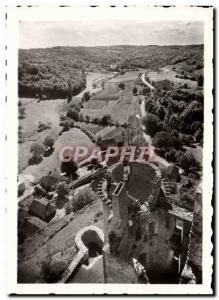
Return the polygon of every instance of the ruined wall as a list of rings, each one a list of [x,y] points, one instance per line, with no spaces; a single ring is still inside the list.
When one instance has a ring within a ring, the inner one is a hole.
[[[121,257],[131,262],[132,258],[137,258],[145,267],[150,280],[154,281],[163,281],[167,275],[172,276],[172,279],[167,279],[169,280],[178,281],[180,273],[181,272],[186,260],[188,245],[188,239],[190,227],[190,223],[184,220],[183,221],[183,238],[177,236],[176,223],[179,219],[165,211],[158,208],[156,211],[140,215],[136,219],[131,221],[124,232],[120,244],[117,248]],[[181,263],[179,270],[179,262],[174,260],[174,256],[179,258],[179,252],[181,257],[180,263]]]
[[[189,246],[187,259],[185,267],[182,273],[181,279],[181,283],[202,283],[202,227],[202,191],[201,186],[199,186],[196,192],[194,205],[193,218],[190,235],[189,238]]]

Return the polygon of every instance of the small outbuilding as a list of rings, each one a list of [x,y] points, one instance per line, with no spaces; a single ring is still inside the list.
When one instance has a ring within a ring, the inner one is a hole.
[[[56,211],[55,206],[52,206],[48,200],[44,198],[39,198],[41,199],[34,199],[31,204],[29,208],[29,213],[34,216],[38,217],[44,221],[49,222],[54,216]]]
[[[44,229],[47,225],[48,224],[44,221],[36,217],[29,217],[31,218],[27,218],[26,221],[25,227],[25,231],[27,235],[30,235],[36,232],[36,231]]]

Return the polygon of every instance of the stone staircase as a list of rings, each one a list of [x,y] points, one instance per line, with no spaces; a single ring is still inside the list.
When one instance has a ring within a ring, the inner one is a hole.
[[[112,201],[108,198],[106,190],[107,181],[104,177],[100,179],[97,186],[97,193],[99,197],[100,200],[104,202],[106,206],[108,206],[111,210],[112,208]]]
[[[166,179],[164,178],[161,179],[161,184],[162,190],[166,198],[169,198],[171,195],[171,189]]]

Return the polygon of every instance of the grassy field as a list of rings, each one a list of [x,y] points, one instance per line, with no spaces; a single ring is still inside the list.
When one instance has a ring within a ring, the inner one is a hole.
[[[173,71],[171,67],[166,66],[158,71],[151,71],[146,74],[152,82],[153,81],[161,81],[166,79],[169,80],[174,83],[179,84],[186,84],[191,88],[196,88],[197,86],[197,82],[192,80],[187,79],[177,78],[176,76],[178,73],[174,71]]]
[[[19,168],[19,172],[32,175],[38,178],[46,174],[50,171],[59,171],[60,167],[59,153],[63,146],[68,146],[84,145],[91,149],[94,145],[90,140],[81,130],[75,128],[63,133],[60,137],[59,133],[62,131],[62,127],[58,125],[60,124],[58,108],[63,102],[63,100],[50,100],[44,101],[37,103],[37,101],[33,99],[28,99],[20,99],[26,108],[26,115],[24,119],[20,120],[19,124],[23,127],[23,136],[24,142],[19,145],[18,162]],[[30,149],[32,142],[43,142],[46,135],[51,135],[55,137],[54,152],[48,157],[44,157],[41,163],[34,165],[28,165],[28,161],[31,157]],[[41,132],[38,132],[38,121],[45,123],[50,123],[50,129],[45,130]]]
[[[109,74],[98,73],[92,72],[88,72],[86,76],[86,89],[85,89],[80,93],[76,96],[80,98],[82,97],[84,93],[89,91],[92,95],[94,92],[94,94],[102,90],[101,84],[102,82],[103,81],[108,79],[113,75]],[[94,83],[95,85],[95,86],[93,85]]]
[[[140,113],[140,108],[138,96],[134,96],[132,92],[134,86],[138,88],[140,87],[136,84],[136,80],[139,72],[135,71],[131,72],[127,72],[125,75],[120,75],[105,82],[105,88],[92,97],[88,103],[87,102],[81,112],[84,117],[88,116],[92,119],[101,118],[105,115],[110,115],[115,123],[117,122],[121,124],[127,123],[130,116]],[[119,90],[118,86],[120,82],[124,82],[125,86],[125,90]]]
[[[28,165],[28,160],[31,158],[30,147],[33,142],[42,142],[46,135],[52,135],[56,138],[61,130],[62,129],[59,125],[59,121],[58,106],[63,103],[64,100],[50,100],[42,101],[38,103],[36,99],[22,98],[18,100],[20,100],[22,104],[25,108],[25,118],[19,120],[19,125],[23,126],[22,127],[23,137],[23,143],[19,144],[18,163],[19,172],[22,172]],[[38,127],[39,121],[45,124],[49,124],[51,128],[41,132],[38,132]]]

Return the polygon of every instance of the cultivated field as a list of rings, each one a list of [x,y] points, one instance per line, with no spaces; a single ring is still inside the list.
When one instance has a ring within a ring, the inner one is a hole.
[[[87,102],[81,112],[84,117],[89,116],[91,120],[96,118],[100,119],[105,115],[110,115],[113,121],[113,122],[121,124],[127,123],[130,116],[138,114],[140,111],[139,101],[139,97],[132,94],[133,87],[137,87],[138,90],[140,87],[136,82],[139,72],[127,72],[126,74],[118,76],[109,80],[105,82],[105,88],[93,96],[88,103]],[[125,84],[124,90],[119,89],[118,85],[122,82]]]

